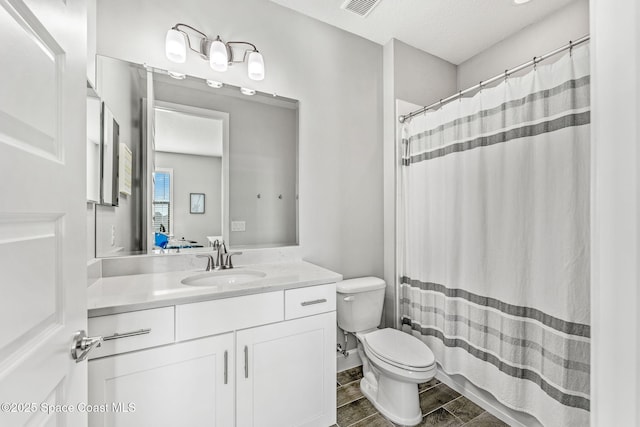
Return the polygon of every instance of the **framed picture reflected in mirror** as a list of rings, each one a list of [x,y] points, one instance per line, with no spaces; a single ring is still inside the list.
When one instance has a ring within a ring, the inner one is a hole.
[[[190,193],[190,214],[205,214],[205,193]]]

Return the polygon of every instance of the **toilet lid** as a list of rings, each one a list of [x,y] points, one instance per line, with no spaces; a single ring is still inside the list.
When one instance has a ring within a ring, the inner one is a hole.
[[[435,363],[435,358],[428,346],[417,338],[413,336],[395,329],[389,328],[385,328],[368,333],[365,337],[367,345],[372,352],[377,356],[395,365],[399,365],[416,368],[423,368],[431,366]]]

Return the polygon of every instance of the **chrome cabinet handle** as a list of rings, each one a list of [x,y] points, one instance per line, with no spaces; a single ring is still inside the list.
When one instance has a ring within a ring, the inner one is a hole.
[[[112,340],[129,337],[141,335],[148,334],[151,332],[151,328],[146,328],[148,329],[141,329],[139,330],[122,333],[115,333],[112,335],[104,337],[103,340],[106,341]]]
[[[228,384],[228,351],[225,350],[224,355],[224,384]]]
[[[300,304],[303,306],[307,306],[316,304],[325,303],[327,302],[327,299],[323,298],[324,299],[318,299],[309,301],[305,301]]]
[[[80,330],[75,333],[73,337],[71,346],[70,351],[71,358],[78,363],[84,361],[87,357],[90,351],[97,347],[100,347],[103,340],[102,336],[91,337],[87,337],[85,330]]]
[[[245,373],[245,378],[248,378],[249,373],[248,370],[248,346],[244,346],[244,353],[245,363],[244,367]]]

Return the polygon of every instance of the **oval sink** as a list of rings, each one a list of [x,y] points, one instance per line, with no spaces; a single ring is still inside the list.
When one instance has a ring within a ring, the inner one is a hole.
[[[191,276],[186,278],[181,281],[182,284],[192,286],[211,286],[230,285],[247,283],[264,277],[267,275],[263,272],[250,270],[224,270],[222,271],[217,271],[207,272]]]

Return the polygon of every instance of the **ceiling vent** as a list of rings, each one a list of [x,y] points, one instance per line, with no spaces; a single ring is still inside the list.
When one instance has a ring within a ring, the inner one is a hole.
[[[360,16],[365,17],[371,12],[380,1],[381,0],[346,0],[341,7],[342,9],[350,11]]]

